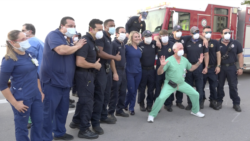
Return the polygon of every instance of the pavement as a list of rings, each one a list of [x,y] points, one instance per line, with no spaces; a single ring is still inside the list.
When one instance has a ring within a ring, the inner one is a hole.
[[[101,124],[101,126],[104,130],[105,133],[99,137],[96,141],[250,141],[250,94],[249,96],[250,88],[250,73],[246,73],[238,78],[238,89],[241,100],[241,104],[242,112],[237,112],[232,109],[232,101],[229,97],[229,92],[227,82],[225,85],[225,90],[226,96],[225,96],[222,109],[218,111],[209,108],[209,101],[205,100],[205,108],[200,111],[206,114],[205,118],[199,118],[191,115],[189,111],[183,110],[173,105],[173,112],[167,112],[163,107],[161,110],[154,123],[147,123],[148,112],[140,112],[138,104],[136,104],[135,111],[135,115],[127,118],[117,117],[117,123],[112,125],[105,124]],[[1,93],[0,96],[0,133],[1,141],[14,141],[15,139],[14,117],[9,102],[8,104]],[[86,139],[81,139],[77,137],[78,131],[77,129],[71,129],[69,125],[72,119],[75,108],[69,110],[69,112],[66,125],[67,133],[71,134],[75,137],[73,141],[77,141],[88,140]],[[205,88],[206,96],[207,98],[209,95],[208,83]],[[187,103],[186,96],[184,96],[183,103],[186,107]],[[76,97],[70,97],[76,100]]]

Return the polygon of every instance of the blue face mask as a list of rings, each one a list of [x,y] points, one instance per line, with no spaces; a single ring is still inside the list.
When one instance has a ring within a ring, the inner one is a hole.
[[[65,34],[67,37],[72,38],[76,33],[76,32],[75,28],[67,28],[67,32]]]
[[[109,31],[108,31],[112,36],[115,32],[115,27],[109,27]]]

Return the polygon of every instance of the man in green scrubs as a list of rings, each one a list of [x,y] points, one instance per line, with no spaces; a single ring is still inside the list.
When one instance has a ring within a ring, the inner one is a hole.
[[[169,57],[165,60],[165,56],[161,56],[160,60],[161,64],[161,65],[157,71],[157,74],[160,75],[164,73],[165,71],[165,80],[164,85],[161,91],[160,95],[156,100],[153,106],[152,110],[149,114],[148,118],[148,122],[153,122],[158,113],[162,107],[166,99],[174,92],[178,90],[179,91],[185,93],[189,96],[192,103],[192,109],[191,114],[196,116],[199,117],[203,117],[206,115],[198,111],[200,110],[199,103],[199,94],[195,89],[185,82],[186,71],[189,70],[189,71],[193,71],[197,68],[198,68],[201,63],[202,65],[203,59],[203,54],[201,54],[199,59],[195,65],[193,65],[184,57],[183,56],[184,52],[182,43],[175,43],[173,47],[173,50],[175,54],[173,56]]]

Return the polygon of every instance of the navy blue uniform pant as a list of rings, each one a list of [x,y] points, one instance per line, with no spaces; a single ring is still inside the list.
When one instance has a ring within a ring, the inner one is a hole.
[[[127,87],[128,91],[126,95],[125,105],[125,109],[129,104],[129,111],[134,111],[134,108],[136,100],[137,90],[140,83],[142,74],[141,72],[137,73],[131,73],[126,71],[127,83]]]
[[[11,105],[14,115],[15,127],[15,131],[16,141],[43,141],[42,136],[43,118],[43,104],[41,100],[41,94],[39,93],[36,97],[30,98],[32,99],[23,100],[23,104],[29,107],[25,113],[19,112]],[[30,116],[33,123],[32,124],[30,136],[30,140],[28,137],[28,131],[27,127],[29,116]]]
[[[76,71],[75,75],[76,85],[77,90],[79,99],[76,105],[76,108],[74,116],[72,121],[77,124],[80,124],[80,130],[83,131],[84,131],[90,127],[89,121],[90,121],[92,114],[93,109],[93,105],[94,101],[93,102],[94,94],[94,87],[95,87],[94,83],[95,73],[87,70],[83,70],[85,71]]]
[[[207,80],[209,83],[210,96],[209,99],[210,101],[215,100],[216,102],[217,98],[217,89],[216,91],[218,84],[218,75],[216,75],[215,70],[216,67],[211,67],[210,69],[209,67],[207,74],[203,74],[203,89],[204,97],[202,98],[206,99],[205,92],[205,87]]]
[[[188,71],[186,75],[186,82],[193,87],[194,87],[194,81],[195,83],[196,91],[199,93],[200,97],[199,99],[200,103],[204,100],[203,85],[203,73],[202,75],[203,68],[201,64],[197,69],[192,72]],[[192,105],[190,100],[188,96],[187,95],[188,100],[188,104],[191,105]]]
[[[111,95],[109,104],[109,108],[108,113],[110,114],[114,114],[114,112],[119,113],[121,113],[123,110],[125,104],[126,92],[127,85],[126,74],[124,69],[117,69],[118,77],[119,75],[119,79],[120,80],[116,81],[113,80],[111,91]]]
[[[102,109],[101,116],[101,120],[105,120],[107,117],[108,116],[108,112],[107,108],[110,98],[111,93],[112,81],[112,74],[111,69],[107,75],[107,79],[106,86],[104,93],[104,99]]]
[[[218,95],[217,102],[223,102],[223,97],[225,96],[224,89],[225,80],[227,79],[229,87],[229,93],[231,100],[232,98],[233,104],[239,105],[240,103],[240,97],[238,95],[238,90],[237,88],[238,80],[236,72],[237,74],[237,69],[235,65],[231,66],[221,66],[221,70],[218,76],[219,82],[217,92]]]
[[[43,93],[45,94],[44,105],[44,109],[43,111],[44,115],[43,134],[43,141],[52,141],[53,139],[52,135],[52,131],[53,129],[54,136],[57,137],[63,136],[66,132],[66,130],[65,125],[68,113],[69,107],[69,96],[70,88],[62,88],[53,86],[50,82],[46,83],[43,83],[42,86]]]
[[[144,105],[145,94],[145,90],[147,86],[147,106],[150,107],[153,105],[154,97],[155,80],[155,69],[145,70],[147,69],[142,69],[142,76],[141,81],[139,85],[138,92],[139,92],[138,95],[138,104],[143,105]]]

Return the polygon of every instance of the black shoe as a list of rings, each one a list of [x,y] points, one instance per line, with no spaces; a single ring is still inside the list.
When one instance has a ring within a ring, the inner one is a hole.
[[[62,136],[60,137],[54,137],[54,140],[73,140],[75,138],[73,136],[66,133]]]
[[[78,97],[77,91],[76,93],[72,93],[72,96]]]
[[[71,99],[69,99],[70,104],[71,103],[75,103],[75,100]]]
[[[69,126],[69,127],[73,129],[77,128],[80,129],[80,124],[77,124],[72,121]]]
[[[99,135],[93,132],[89,129],[88,129],[84,131],[82,131],[80,130],[78,134],[78,137],[81,138],[91,139],[95,139],[99,137]]]
[[[104,134],[104,130],[99,126],[95,126],[97,127],[92,127],[93,131],[98,134],[100,135]]]
[[[123,109],[126,111],[128,111],[128,107],[127,107]]]
[[[152,106],[147,106],[146,110],[147,108],[147,112],[151,112],[152,108]]]
[[[129,117],[129,114],[125,113],[123,110],[121,113],[117,113],[116,111],[116,116],[127,117]]]
[[[146,111],[146,109],[144,105],[140,105],[140,110],[144,112]]]
[[[108,117],[110,117],[112,120],[117,121],[117,118],[113,115],[115,114],[109,114]]]
[[[134,111],[130,111],[130,115],[135,115],[135,112]]]
[[[75,108],[75,105],[71,103],[69,103],[69,108]]]
[[[176,106],[180,108],[181,109],[185,109],[184,105],[181,103],[176,103]]]
[[[213,101],[210,101],[209,107],[213,108],[215,110],[219,110],[219,108],[217,106],[217,102],[215,100],[211,100]]]
[[[241,108],[240,105],[233,105],[233,108],[236,110],[234,111],[241,112]]]
[[[167,105],[169,106],[164,106],[164,110],[165,108],[168,112],[172,112],[173,110],[171,106],[172,105]]]
[[[222,102],[217,102],[217,109],[221,109],[222,107]]]
[[[205,100],[204,100],[200,102],[200,109],[204,109],[204,104]]]
[[[186,110],[191,110],[192,109],[192,105],[187,105],[185,109]]]
[[[117,122],[115,120],[108,117],[106,119],[102,119],[101,118],[100,123],[112,124],[115,124]]]
[[[27,129],[30,129],[32,125],[32,123],[28,123],[27,125]]]

